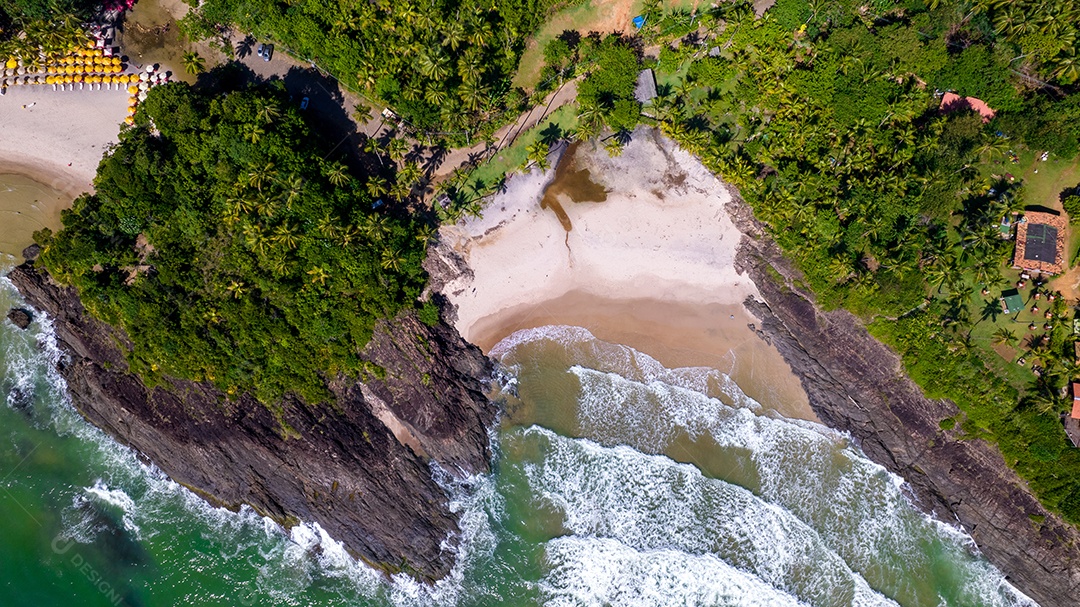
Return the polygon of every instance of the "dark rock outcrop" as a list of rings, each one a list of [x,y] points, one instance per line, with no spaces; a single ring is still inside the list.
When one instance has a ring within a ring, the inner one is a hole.
[[[942,432],[939,422],[960,412],[952,401],[930,399],[905,375],[899,356],[871,336],[858,318],[844,311],[823,312],[815,307],[813,296],[800,288],[800,277],[758,225],[744,204],[734,203],[731,209],[745,235],[735,264],[741,272],[749,272],[765,302],[746,301],[761,323],[759,334],[774,345],[801,378],[813,410],[826,425],[849,433],[871,459],[903,477],[914,491],[917,504],[942,521],[959,521],[991,562],[1001,569],[1013,584],[1045,607],[1075,605],[1080,594],[1080,531],[1046,510],[1009,466],[995,446],[982,440],[960,440],[955,432]]]
[[[7,317],[17,328],[25,330],[32,323],[33,317],[30,311],[20,308],[13,308],[7,313]]]
[[[128,372],[121,344],[128,344],[124,335],[87,315],[73,289],[57,287],[46,274],[25,263],[8,275],[30,305],[52,318],[58,342],[66,356],[60,367],[76,407],[92,423],[133,448],[175,480],[215,503],[236,509],[244,503],[288,526],[299,520],[317,523],[358,557],[386,571],[406,571],[424,580],[444,577],[453,565],[454,555],[441,546],[458,528],[448,505],[448,497],[432,476],[431,459],[456,476],[486,471],[489,464],[487,429],[496,414],[484,395],[481,379],[490,375],[489,361],[448,326],[429,327],[408,314],[380,324],[365,351],[366,358],[386,371],[385,377],[363,383],[340,381],[330,385],[337,402],[315,406],[288,399],[277,416],[249,396],[229,399],[210,384],[175,380],[164,386],[147,387],[140,378]]]

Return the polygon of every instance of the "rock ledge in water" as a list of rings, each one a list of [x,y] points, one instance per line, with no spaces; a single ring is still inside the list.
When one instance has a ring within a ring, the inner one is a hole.
[[[914,492],[917,506],[950,526],[959,522],[985,555],[1020,590],[1045,607],[1075,605],[1080,592],[1080,530],[1047,511],[1007,463],[996,446],[981,440],[963,440],[957,433],[942,431],[939,422],[960,412],[952,401],[927,398],[904,372],[899,356],[870,335],[858,318],[843,310],[824,312],[815,307],[813,296],[802,289],[800,276],[740,199],[731,204],[732,213],[744,234],[735,265],[739,271],[749,273],[766,303],[746,300],[751,312],[762,321],[758,333],[775,346],[801,379],[812,407],[824,424],[850,434],[869,458],[904,478]]]
[[[32,323],[33,319],[31,312],[21,308],[13,308],[7,313],[7,318],[20,329],[25,330]]]
[[[379,324],[363,355],[386,372],[384,377],[361,383],[343,380],[330,383],[337,400],[333,404],[311,405],[287,398],[277,417],[250,396],[228,399],[210,383],[174,380],[149,389],[138,376],[129,373],[124,351],[131,346],[123,333],[86,315],[74,289],[59,287],[29,263],[17,267],[8,276],[29,303],[52,319],[57,341],[68,360],[60,367],[74,404],[87,420],[142,454],[172,478],[214,504],[236,509],[244,504],[288,527],[300,521],[317,523],[356,556],[389,573],[403,571],[425,581],[446,577],[455,561],[452,545],[459,532],[447,495],[433,477],[432,462],[458,477],[489,470],[488,428],[496,412],[484,395],[483,379],[491,376],[491,365],[481,352],[444,324],[429,328],[409,312]]]

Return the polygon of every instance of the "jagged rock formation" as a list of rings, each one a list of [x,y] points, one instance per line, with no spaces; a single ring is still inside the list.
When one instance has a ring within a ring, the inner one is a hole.
[[[385,377],[363,383],[342,380],[331,383],[337,402],[312,407],[292,399],[282,403],[278,417],[287,424],[287,432],[268,409],[248,396],[229,400],[210,384],[182,381],[148,388],[140,378],[127,372],[123,350],[129,343],[121,332],[86,315],[74,289],[59,287],[28,261],[8,275],[30,305],[52,318],[59,344],[67,356],[60,368],[77,409],[91,422],[147,458],[175,480],[215,503],[236,509],[244,503],[288,526],[299,520],[317,523],[358,557],[389,572],[406,571],[422,579],[442,578],[453,566],[454,554],[442,546],[458,530],[444,491],[433,479],[430,459],[458,477],[489,470],[488,428],[496,413],[484,395],[482,382],[491,372],[488,360],[447,325],[428,327],[409,313],[379,324],[364,356],[386,371]]]
[[[745,203],[735,202],[730,209],[745,234],[736,263],[740,272],[749,272],[766,303],[747,300],[748,307],[762,321],[758,333],[775,346],[800,377],[814,411],[826,425],[850,433],[870,458],[904,478],[914,491],[918,505],[943,521],[959,521],[991,562],[1001,569],[1013,584],[1045,607],[1074,605],[1080,595],[1080,531],[1046,510],[1007,464],[996,447],[981,440],[959,440],[957,431],[943,432],[938,423],[959,413],[952,401],[928,399],[904,372],[899,356],[872,337],[858,319],[845,311],[823,312],[815,307],[813,296],[799,287],[799,276],[753,218]]]

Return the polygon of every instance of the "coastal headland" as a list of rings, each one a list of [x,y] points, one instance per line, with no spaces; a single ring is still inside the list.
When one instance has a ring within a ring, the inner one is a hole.
[[[405,572],[422,579],[440,579],[455,565],[454,551],[446,549],[457,533],[457,520],[449,510],[446,491],[433,480],[432,460],[453,477],[463,477],[488,470],[490,456],[486,430],[494,416],[480,379],[490,374],[487,360],[446,325],[430,327],[408,314],[380,324],[363,354],[385,370],[385,378],[361,383],[337,379],[329,383],[336,402],[317,406],[286,398],[276,415],[248,395],[231,399],[208,383],[173,380],[166,385],[149,387],[128,369],[121,344],[127,344],[125,336],[87,314],[73,289],[59,287],[31,261],[14,269],[8,276],[29,304],[52,320],[58,344],[68,358],[59,365],[76,408],[92,423],[140,453],[172,478],[216,505],[237,509],[244,503],[288,528],[300,521],[317,523],[355,556],[388,573]]]
[[[993,445],[940,429],[939,421],[958,413],[951,401],[928,399],[906,375],[896,354],[870,336],[859,319],[845,312],[822,312],[800,285],[799,276],[733,189],[720,182],[693,158],[653,131],[640,128],[620,158],[608,159],[603,149],[589,150],[586,143],[558,170],[517,176],[489,203],[484,217],[443,229],[443,243],[429,259],[436,286],[457,308],[456,327],[469,339],[486,350],[516,330],[548,324],[579,325],[600,337],[631,345],[669,364],[715,366],[731,373],[752,397],[784,415],[817,420],[850,434],[870,458],[907,480],[914,503],[947,525],[963,527],[983,552],[1019,589],[1044,605],[1070,605],[1080,582],[1080,532],[1043,508]],[[740,366],[720,355],[724,350],[751,353],[754,377],[739,376]],[[559,189],[567,175],[577,173],[578,199]],[[604,199],[582,179],[584,168]],[[582,201],[582,185],[595,199]],[[549,207],[554,199],[561,205],[561,213]]]

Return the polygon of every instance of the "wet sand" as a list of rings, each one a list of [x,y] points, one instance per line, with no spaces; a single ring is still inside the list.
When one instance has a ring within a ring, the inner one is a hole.
[[[621,157],[614,159],[587,144],[578,149],[570,169],[514,176],[506,190],[487,205],[483,217],[442,229],[438,255],[461,258],[470,270],[441,289],[458,310],[457,329],[486,352],[516,330],[547,325],[583,326],[601,340],[624,344],[651,356],[668,367],[706,366],[729,372],[747,395],[787,417],[816,420],[798,379],[776,351],[747,326],[756,322],[741,303],[758,292],[752,281],[734,270],[734,257],[741,235],[724,209],[730,198],[725,186],[692,157],[648,130],[640,129]],[[556,179],[566,175],[576,184]],[[597,186],[603,186],[604,196],[597,195]]]
[[[728,374],[748,396],[786,417],[815,420],[800,382],[776,351],[747,326],[757,322],[741,305],[709,304],[691,304],[648,299],[609,299],[578,292],[570,292],[559,297],[518,308],[504,310],[483,319],[472,327],[473,343],[488,353],[499,341],[519,330],[552,325],[568,325],[586,328],[598,339],[631,347],[656,359],[666,367],[711,367]]]
[[[60,216],[61,210],[68,207],[72,199],[66,194],[24,175],[0,173],[0,254],[13,258],[17,261],[21,261],[21,251],[32,242],[32,233],[42,228],[47,227],[55,231],[61,226]]]
[[[92,182],[102,155],[108,147],[117,141],[121,125],[127,114],[127,90],[92,90],[53,91],[51,86],[12,86],[0,100],[0,202],[0,252],[15,255],[32,242],[32,232],[44,226],[59,227],[59,212],[81,194],[93,190]]]

